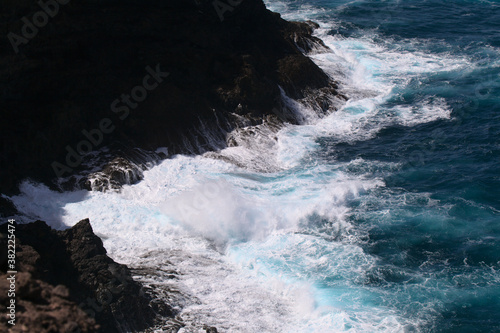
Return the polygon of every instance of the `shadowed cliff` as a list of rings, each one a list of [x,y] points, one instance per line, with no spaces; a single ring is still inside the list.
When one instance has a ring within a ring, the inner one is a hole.
[[[108,145],[111,158],[114,152],[136,147],[151,150],[161,147],[169,147],[169,153],[196,153],[214,149],[213,143],[207,141],[203,131],[212,133],[223,143],[227,132],[238,126],[237,115],[243,117],[251,124],[259,124],[266,115],[276,114],[281,107],[280,85],[291,98],[302,99],[316,89],[324,89],[335,95],[335,84],[308,58],[301,53],[318,40],[311,36],[313,24],[285,22],[278,14],[268,11],[261,0],[248,0],[227,2],[154,0],[136,1],[98,1],[60,0],[60,2],[3,1],[0,5],[0,102],[1,111],[0,188],[1,193],[14,193],[20,180],[28,177],[48,183],[85,169],[97,150]],[[294,121],[278,114],[282,121]],[[323,101],[322,108],[329,108]]]

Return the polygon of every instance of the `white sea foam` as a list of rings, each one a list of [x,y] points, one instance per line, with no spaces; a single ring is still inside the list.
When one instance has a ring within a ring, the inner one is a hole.
[[[259,242],[268,242],[276,237],[287,237],[299,231],[301,223],[307,223],[307,216],[317,214],[335,223],[338,230],[350,228],[343,219],[346,213],[345,200],[381,183],[346,178],[320,166],[306,172],[265,175],[249,172],[227,163],[208,158],[178,156],[145,173],[145,180],[139,184],[125,187],[121,193],[90,193],[78,192],[61,194],[53,192],[44,187],[26,183],[22,187],[23,194],[13,199],[20,210],[51,222],[60,214],[63,219],[52,226],[61,227],[61,223],[70,226],[82,218],[89,217],[96,233],[104,239],[104,244],[112,257],[133,267],[145,266],[157,269],[161,277],[160,265],[168,261],[179,274],[179,281],[165,283],[183,293],[185,298],[181,314],[187,321],[212,323],[224,329],[236,332],[293,331],[297,328],[312,325],[308,316],[318,316],[314,288],[305,281],[293,281],[279,274],[269,278],[256,280],[254,274],[244,269],[246,259],[238,260],[232,255],[233,247],[241,243],[259,247]],[[288,249],[294,244],[284,244]],[[325,320],[319,315],[318,320]]]

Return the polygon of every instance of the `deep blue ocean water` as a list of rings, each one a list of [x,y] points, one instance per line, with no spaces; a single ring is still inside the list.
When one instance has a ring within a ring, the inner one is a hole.
[[[305,108],[298,107],[306,120],[302,126],[288,126],[277,134],[278,141],[268,140],[265,130],[253,141],[240,137],[241,146],[202,156],[174,156],[146,173],[144,181],[115,193],[54,193],[41,185],[26,183],[21,188],[23,194],[12,199],[27,217],[44,219],[62,229],[88,216],[112,258],[132,266],[148,265],[158,269],[158,276],[147,281],[186,291],[180,314],[187,320],[214,325],[225,332],[500,332],[500,1],[447,1],[425,0],[380,1],[286,0],[265,2],[269,8],[292,20],[313,20],[321,24],[316,33],[329,48],[310,53],[311,58],[339,83],[340,89],[351,99],[330,115],[320,120]],[[162,278],[162,271],[178,270],[178,279]]]
[[[451,117],[412,126],[388,126],[367,140],[340,143],[336,138],[322,137],[316,139],[320,146],[314,157],[324,161],[347,162],[360,158],[368,163],[350,171],[361,174],[367,172],[378,175],[386,186],[349,203],[353,210],[348,219],[352,225],[367,232],[361,248],[377,258],[377,264],[355,283],[368,290],[371,303],[396,309],[404,316],[425,319],[420,329],[435,332],[500,332],[500,48],[500,1],[411,1],[362,1],[282,1],[279,9],[286,14],[335,24],[326,34],[342,39],[367,40],[382,45],[392,52],[419,52],[441,58],[463,58],[470,65],[437,72],[430,71],[416,75],[409,70],[403,84],[396,86],[390,98],[379,107],[390,108],[395,105],[413,105],[421,100],[441,98],[451,109]],[[382,166],[387,162],[399,164],[389,171]],[[328,278],[321,282],[326,288],[330,282]]]

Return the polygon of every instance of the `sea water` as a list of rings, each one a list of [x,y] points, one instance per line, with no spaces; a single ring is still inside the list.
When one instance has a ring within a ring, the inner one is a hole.
[[[202,156],[175,156],[144,173],[146,179],[119,192],[53,192],[42,185],[24,182],[21,195],[11,198],[27,220],[41,218],[60,230],[88,217],[111,257],[134,268],[147,268],[150,274],[137,277],[150,286],[177,291],[164,297],[178,310],[186,325],[180,332],[198,332],[202,324],[214,325],[222,332],[498,332],[500,326],[500,1],[468,0],[335,1],[331,0],[266,1],[267,6],[289,20],[314,20],[321,25],[315,33],[329,49],[319,48],[308,55],[337,82],[349,101],[326,117],[319,117],[305,107],[296,107],[305,124],[284,126],[277,134],[277,141],[266,138],[266,131],[241,146]]]

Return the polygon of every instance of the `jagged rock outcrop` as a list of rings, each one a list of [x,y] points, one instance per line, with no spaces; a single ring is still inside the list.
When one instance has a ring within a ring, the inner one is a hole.
[[[312,92],[319,89],[335,95],[336,85],[311,60],[301,53],[320,41],[310,36],[315,24],[287,22],[266,9],[262,0],[225,1],[191,0],[144,0],[140,1],[86,0],[59,1],[57,8],[43,9],[40,4],[55,3],[55,0],[40,1],[5,1],[0,4],[0,29],[7,38],[0,39],[0,104],[2,118],[0,122],[0,192],[7,194],[15,192],[19,181],[28,177],[49,183],[89,168],[87,161],[95,157],[94,152],[117,141],[122,146],[151,150],[167,146],[170,153],[185,152],[195,153],[220,147],[215,141],[224,142],[226,132],[238,126],[233,113],[246,118],[251,124],[259,124],[264,116],[272,114],[281,108],[280,85],[287,95],[296,99],[311,98]],[[316,104],[323,109],[328,108],[327,98]],[[117,157],[111,149],[108,162]],[[35,18],[39,27],[29,28]],[[223,9],[213,7],[217,3],[224,3]],[[44,22],[44,10],[50,12]]]
[[[62,285],[54,286],[40,280],[36,279],[29,273],[24,272],[16,274],[16,282],[17,294],[21,296],[17,298],[16,309],[15,326],[7,324],[7,320],[13,320],[3,314],[0,323],[0,331],[5,332],[17,333],[18,332],[29,333],[33,332],[42,333],[62,332],[66,333],[89,332],[97,332],[99,328],[94,319],[78,307],[76,303],[70,300],[68,289]],[[7,304],[11,300],[6,296],[9,289],[9,282],[6,274],[0,274],[0,301],[2,305]]]
[[[126,332],[143,330],[154,325],[161,316],[173,316],[169,305],[152,302],[151,296],[144,292],[141,285],[132,279],[131,274],[127,267],[117,263],[107,256],[101,239],[93,233],[89,220],[83,220],[72,228],[62,231],[55,231],[40,221],[25,225],[16,225],[17,268],[19,272],[16,277],[17,289],[16,297],[18,318],[15,326],[21,333],[24,326],[26,332]],[[5,260],[1,263],[0,286],[0,302],[7,305],[6,265]],[[2,250],[6,249],[6,224],[0,226]],[[7,328],[5,316],[1,316],[0,327]],[[4,252],[2,259],[7,257]]]
[[[118,189],[124,184],[133,184],[143,179],[143,174],[144,168],[122,157],[117,157],[105,165],[102,171],[92,173],[86,177],[86,181],[84,187],[90,190],[97,190],[102,191]]]

